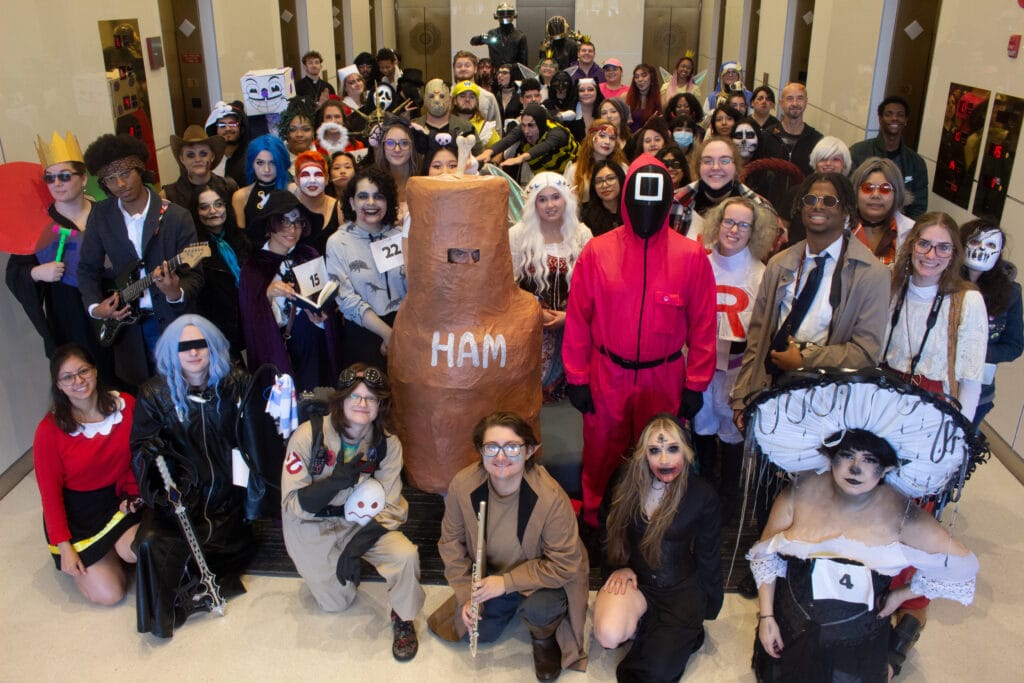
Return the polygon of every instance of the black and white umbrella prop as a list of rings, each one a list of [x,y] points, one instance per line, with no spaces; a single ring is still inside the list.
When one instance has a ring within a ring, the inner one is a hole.
[[[832,369],[789,374],[779,385],[758,397],[747,409],[748,433],[768,460],[787,472],[826,471],[831,463],[818,449],[829,436],[850,429],[865,429],[889,441],[900,459],[900,466],[886,477],[887,482],[900,493],[912,498],[941,496],[945,502],[958,500],[961,487],[976,463],[982,461],[987,450],[986,442],[954,404],[882,370],[850,371]]]

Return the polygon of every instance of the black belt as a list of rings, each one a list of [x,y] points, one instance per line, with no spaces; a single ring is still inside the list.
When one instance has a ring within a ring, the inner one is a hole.
[[[638,370],[654,368],[666,363],[672,362],[682,357],[682,351],[681,349],[663,358],[647,361],[636,361],[628,360],[614,353],[602,346],[597,347],[600,352],[611,360],[616,364],[624,369],[631,370]]]

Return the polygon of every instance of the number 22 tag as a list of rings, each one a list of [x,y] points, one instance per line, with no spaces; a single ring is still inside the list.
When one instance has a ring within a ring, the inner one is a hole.
[[[815,600],[832,599],[852,603],[864,604],[869,608],[874,608],[874,593],[870,570],[862,565],[842,563],[823,558],[817,558],[812,571],[812,592]]]
[[[404,265],[404,254],[402,250],[402,244],[403,236],[398,234],[383,240],[377,241],[371,243],[371,252],[378,272],[384,273]]]

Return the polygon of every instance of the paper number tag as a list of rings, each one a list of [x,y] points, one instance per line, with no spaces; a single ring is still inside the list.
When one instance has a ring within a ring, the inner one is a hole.
[[[299,287],[299,292],[302,296],[310,298],[327,284],[328,280],[324,258],[317,258],[293,267],[293,272],[297,280]]]
[[[389,238],[371,243],[371,250],[375,265],[379,273],[384,273],[404,265],[404,254],[402,250],[402,241],[403,237],[400,233]]]
[[[812,572],[812,592],[815,600],[832,599],[851,603],[864,604],[870,609],[874,607],[874,593],[870,570],[862,565],[841,563],[819,557],[815,562]]]

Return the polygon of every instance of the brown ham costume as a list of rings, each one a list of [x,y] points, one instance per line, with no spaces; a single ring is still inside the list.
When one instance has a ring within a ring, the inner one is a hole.
[[[509,187],[496,177],[410,177],[406,190],[412,225],[405,249],[408,294],[397,315],[388,353],[388,370],[392,385],[398,432],[405,449],[405,469],[410,485],[427,492],[445,493],[453,476],[463,468],[480,460],[468,436],[481,418],[497,410],[516,412],[529,421],[538,433],[541,402],[541,315],[538,300],[518,287],[513,277],[506,216]]]

